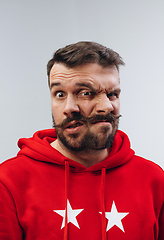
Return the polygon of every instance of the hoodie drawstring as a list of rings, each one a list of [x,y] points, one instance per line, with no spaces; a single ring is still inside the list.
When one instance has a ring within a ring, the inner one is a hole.
[[[106,240],[106,225],[105,210],[105,180],[106,168],[102,168],[101,175],[101,199],[102,215],[102,240]]]
[[[67,240],[68,238],[68,226],[67,221],[68,223],[67,218],[68,220],[68,214],[67,210],[68,210],[67,208],[68,194],[69,176],[69,164],[67,160],[65,162],[65,221],[64,236],[64,240]]]
[[[101,199],[102,217],[102,240],[106,240],[106,225],[105,208],[105,180],[106,168],[104,167],[101,172]],[[68,240],[68,209],[67,205],[68,199],[68,195],[69,177],[69,163],[66,159],[65,161],[65,221],[64,236],[64,240]]]

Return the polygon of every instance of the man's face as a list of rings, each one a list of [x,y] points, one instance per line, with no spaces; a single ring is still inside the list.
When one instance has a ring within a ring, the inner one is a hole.
[[[50,87],[51,95],[52,113],[58,140],[65,147],[74,151],[80,151],[90,149],[100,150],[111,146],[118,126],[118,120],[120,105],[119,94],[120,96],[119,74],[117,68],[114,66],[104,68],[97,64],[88,64],[72,68],[68,68],[62,64],[54,64],[50,73]]]

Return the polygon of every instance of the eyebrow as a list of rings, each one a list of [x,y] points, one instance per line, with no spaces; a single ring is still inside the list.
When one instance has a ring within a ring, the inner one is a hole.
[[[51,82],[50,89],[52,89],[52,87],[61,85],[61,83],[57,82],[53,82],[52,84]]]
[[[85,87],[89,88],[94,91],[97,90],[89,83],[76,83],[76,86],[81,87]],[[59,86],[62,84],[59,82],[53,82],[52,84],[51,82],[50,89],[53,89],[51,88],[55,86]]]
[[[121,91],[121,89],[119,88],[113,89],[114,92],[116,92],[120,93]]]
[[[89,88],[93,91],[95,91],[97,90],[93,87],[95,86],[93,86],[89,83],[76,83],[76,86],[81,87],[85,87]]]
[[[95,92],[98,91],[96,88],[89,83],[83,83],[85,82],[81,83],[76,83],[76,86],[81,87],[85,87],[89,88],[93,91]],[[55,86],[59,86],[62,84],[59,82],[54,82],[50,85],[50,89],[51,89]],[[119,88],[114,88],[116,89],[111,89],[111,93],[112,91],[120,93],[121,91],[121,89]]]
[[[94,92],[99,92],[99,90],[97,89],[89,83],[76,83],[77,86],[81,87],[85,87],[89,88]],[[119,88],[113,88],[115,89],[110,89],[110,92],[120,93],[121,91],[121,89]]]

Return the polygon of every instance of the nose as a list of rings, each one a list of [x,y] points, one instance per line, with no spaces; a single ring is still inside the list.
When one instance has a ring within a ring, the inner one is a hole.
[[[96,112],[98,113],[102,113],[106,114],[110,112],[114,111],[114,107],[112,103],[108,97],[104,94],[104,95],[99,98],[98,100],[95,109],[96,107]]]
[[[76,102],[76,101],[73,96],[67,96],[67,98],[65,104],[64,111],[64,115],[68,116],[69,115],[75,112],[79,112],[80,111],[79,107]]]

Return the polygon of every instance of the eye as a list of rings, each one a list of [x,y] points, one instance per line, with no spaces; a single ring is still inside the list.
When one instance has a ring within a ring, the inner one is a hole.
[[[107,96],[110,100],[114,100],[118,98],[119,96],[120,95],[116,92],[110,92],[112,93],[108,93]]]
[[[78,98],[89,99],[93,98],[94,94],[94,92],[93,91],[83,90],[82,92],[81,90],[78,94]]]
[[[60,91],[59,91],[55,93],[55,96],[58,98],[64,98],[65,96],[64,92]]]
[[[92,94],[92,92],[91,92],[87,91],[89,92],[84,92],[80,95],[85,96],[91,96]]]

